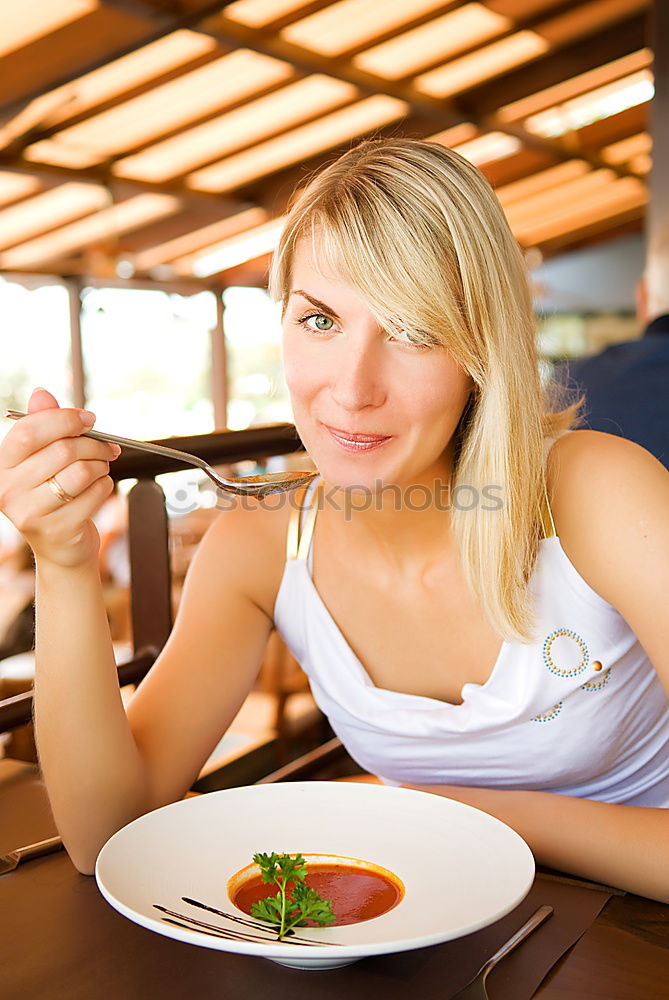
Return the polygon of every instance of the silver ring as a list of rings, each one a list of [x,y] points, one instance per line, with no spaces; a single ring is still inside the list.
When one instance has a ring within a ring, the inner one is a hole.
[[[56,478],[56,476],[52,476],[47,480],[47,484],[51,490],[58,498],[62,503],[66,503],[76,499],[66,492]]]

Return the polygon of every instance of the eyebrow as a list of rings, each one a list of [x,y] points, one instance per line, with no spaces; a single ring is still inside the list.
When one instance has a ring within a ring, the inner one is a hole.
[[[290,293],[290,295],[298,294],[305,298],[315,306],[331,316],[339,322],[340,318],[334,309],[325,303],[310,295],[306,291],[299,289],[293,289]]]

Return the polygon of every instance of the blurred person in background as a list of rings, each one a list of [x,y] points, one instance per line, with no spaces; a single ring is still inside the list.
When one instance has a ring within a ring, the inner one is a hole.
[[[645,273],[636,288],[637,315],[642,332],[639,339],[613,344],[597,355],[563,363],[556,368],[556,379],[587,397],[584,414],[586,428],[623,437],[644,447],[669,469],[669,226],[651,248]]]

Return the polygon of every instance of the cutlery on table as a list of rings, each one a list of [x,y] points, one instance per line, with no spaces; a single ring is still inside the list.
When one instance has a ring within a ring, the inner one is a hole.
[[[45,840],[23,847],[17,849],[5,855],[0,855],[0,876],[12,871],[18,866],[20,862],[56,851],[63,847],[63,843],[60,836],[55,836]]]
[[[118,444],[122,447],[131,448],[170,458],[177,459],[200,469],[222,490],[233,494],[260,497],[292,490],[311,481],[318,473],[314,471],[301,471],[265,474],[229,479],[222,477],[204,460],[192,454],[149,442],[127,438],[90,429],[81,435]],[[8,409],[3,413],[6,418],[16,420],[28,415],[24,412]]]
[[[553,914],[553,907],[544,905],[537,909],[535,913],[486,961],[477,974],[465,987],[451,997],[450,1000],[488,1000],[488,995],[486,990],[485,981],[490,972],[498,962],[515,948],[545,920]]]

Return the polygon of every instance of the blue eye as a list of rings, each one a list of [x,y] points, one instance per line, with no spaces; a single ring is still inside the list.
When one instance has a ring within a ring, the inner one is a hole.
[[[332,319],[324,314],[317,313],[315,314],[310,314],[299,319],[297,322],[305,326],[314,332],[329,332],[333,329],[334,323]],[[317,325],[315,327],[309,326],[308,321],[313,319]],[[323,324],[331,324],[328,326]]]

